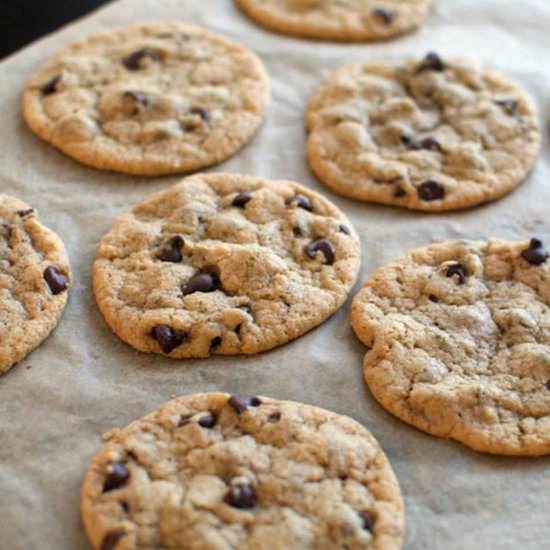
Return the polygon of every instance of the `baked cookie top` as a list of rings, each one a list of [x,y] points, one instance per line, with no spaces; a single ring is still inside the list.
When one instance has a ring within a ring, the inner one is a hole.
[[[28,125],[43,139],[82,163],[98,168],[140,175],[153,175],[192,171],[223,161],[250,140],[262,122],[269,100],[268,77],[261,62],[252,52],[225,38],[198,27],[176,22],[146,22],[100,32],[61,49],[30,78],[23,93],[23,114]]]
[[[495,240],[484,242],[455,241],[436,244],[415,250],[376,271],[354,299],[351,318],[356,335],[370,348],[364,359],[364,375],[372,394],[390,412],[406,422],[431,434],[454,439],[482,452],[513,455],[541,455],[550,453],[550,258],[541,241],[533,239],[529,242],[514,243]]]
[[[495,199],[509,192],[524,180],[537,158],[541,139],[540,130],[532,100],[520,87],[503,76],[473,61],[443,59],[433,52],[423,59],[389,63],[359,63],[343,67],[330,75],[320,86],[310,100],[307,115],[308,140],[307,154],[310,165],[320,180],[335,192],[360,200],[428,211],[437,211],[464,208]]]
[[[70,278],[70,266],[63,244],[57,236],[39,222],[36,211],[27,204],[17,199],[0,193],[0,374],[4,373],[39,345],[50,333],[57,324],[67,301]]]
[[[115,429],[107,434],[105,447],[93,459],[85,475],[81,497],[81,512],[85,528],[94,548],[104,550],[144,548],[209,549],[355,549],[398,550],[401,546],[404,528],[403,505],[397,480],[387,459],[374,437],[361,425],[350,418],[308,405],[253,396],[231,396],[220,393],[207,393],[182,397],[169,402],[156,411],[122,429]]]
[[[229,174],[199,174],[185,179],[174,187],[146,198],[128,213],[121,215],[101,241],[93,270],[94,290],[99,307],[111,328],[120,338],[140,351],[163,353],[175,358],[207,356],[211,354],[250,354],[273,348],[299,336],[322,322],[341,306],[355,281],[360,265],[360,242],[352,226],[342,212],[322,196],[296,183]]]
[[[279,32],[308,38],[344,41],[380,40],[390,38],[412,30],[419,26],[426,15],[433,0],[255,0],[235,0],[241,9],[255,20],[266,27]]]

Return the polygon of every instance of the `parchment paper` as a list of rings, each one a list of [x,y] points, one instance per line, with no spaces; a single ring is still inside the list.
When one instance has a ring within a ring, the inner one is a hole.
[[[320,328],[286,346],[258,356],[179,361],[137,353],[110,332],[99,313],[91,292],[91,267],[97,244],[116,216],[147,195],[173,184],[179,177],[143,179],[99,172],[82,166],[44,144],[27,130],[19,113],[20,90],[31,72],[59,47],[90,32],[145,18],[175,18],[196,22],[241,41],[261,55],[271,76],[274,100],[265,126],[249,146],[217,169],[271,177],[295,179],[328,196],[350,216],[363,239],[362,281],[377,267],[411,248],[444,238],[526,238],[536,234],[550,242],[550,156],[547,117],[550,98],[550,0],[438,0],[421,31],[400,39],[377,45],[343,45],[302,41],[272,34],[254,25],[227,0],[121,0],[0,63],[0,191],[16,195],[40,210],[42,220],[62,237],[70,253],[75,281],[65,315],[52,337],[0,380],[0,550],[85,550],[89,547],[80,524],[78,505],[81,478],[89,460],[101,445],[100,435],[114,426],[123,426],[178,394],[216,390],[261,394],[310,403],[346,414],[368,426],[385,448],[400,480],[407,509],[406,549],[533,549],[550,548],[550,459],[512,459],[486,456],[469,451],[461,445],[426,435],[394,419],[375,402],[363,385],[361,367],[364,349],[349,329],[349,302]],[[529,180],[512,194],[497,202],[463,212],[431,215],[354,202],[334,195],[317,182],[304,163],[303,111],[308,97],[325,72],[346,62],[422,54],[429,51],[478,57],[518,79],[536,99],[545,136],[542,156]],[[43,9],[55,9],[55,3],[46,4]]]

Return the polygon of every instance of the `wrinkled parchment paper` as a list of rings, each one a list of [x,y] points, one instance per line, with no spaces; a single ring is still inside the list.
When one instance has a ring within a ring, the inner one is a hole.
[[[98,241],[118,214],[127,210],[137,201],[176,182],[179,177],[144,179],[100,172],[82,166],[44,144],[27,130],[19,113],[20,91],[30,72],[59,47],[90,32],[146,18],[175,18],[195,22],[239,40],[262,56],[271,77],[274,100],[264,127],[249,146],[217,169],[271,177],[295,179],[328,196],[350,216],[363,240],[362,280],[377,267],[411,248],[444,238],[526,238],[536,234],[550,242],[550,155],[547,118],[550,101],[550,0],[435,0],[434,9],[419,32],[385,44],[342,45],[307,42],[269,33],[254,25],[227,0],[122,0],[0,62],[0,190],[17,196],[39,209],[43,221],[64,239],[73,265],[74,283],[66,313],[56,331],[43,345],[0,379],[0,550],[85,550],[89,547],[80,524],[78,505],[81,478],[90,458],[101,447],[100,435],[114,426],[123,426],[179,394],[216,390],[261,394],[309,403],[347,414],[366,425],[385,448],[400,480],[407,511],[406,549],[537,549],[550,547],[550,458],[516,459],[483,456],[454,443],[426,435],[392,418],[373,399],[363,385],[361,367],[364,350],[348,326],[349,302],[322,327],[283,347],[259,356],[176,361],[133,351],[110,332],[97,309],[91,290],[91,267]],[[478,57],[516,78],[537,100],[544,133],[543,154],[528,182],[500,201],[463,212],[432,215],[352,202],[328,192],[309,172],[304,159],[303,113],[307,98],[325,72],[346,62],[424,53],[428,51]]]

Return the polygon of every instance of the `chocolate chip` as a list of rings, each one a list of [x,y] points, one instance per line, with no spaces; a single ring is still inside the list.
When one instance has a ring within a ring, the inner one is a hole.
[[[383,8],[377,8],[372,11],[374,16],[379,18],[383,20],[383,22],[387,24],[391,24],[395,16],[395,13],[387,9]]]
[[[117,489],[125,485],[128,481],[130,475],[127,469],[122,462],[112,462],[111,465],[111,471],[106,477],[103,486],[103,491],[104,493],[112,490]]]
[[[259,398],[255,396],[241,395],[232,395],[228,401],[228,404],[239,414],[245,411],[250,407],[256,407],[261,406],[262,402]]]
[[[49,95],[53,94],[57,92],[57,86],[61,80],[61,75],[58,75],[54,77],[40,88],[42,94],[45,95]]]
[[[207,110],[201,107],[192,107],[188,113],[193,114],[199,116],[205,123],[209,123],[210,118],[209,114]]]
[[[292,201],[292,203],[296,204],[297,206],[310,212],[313,212],[313,208],[311,202],[309,198],[303,195],[297,195]]]
[[[135,91],[128,91],[124,92],[124,97],[125,97],[140,105],[144,106],[148,106],[149,101],[146,95],[141,92]]]
[[[179,236],[174,236],[168,240],[167,245],[159,254],[158,257],[161,261],[166,262],[178,263],[182,261],[183,257],[181,250],[184,243],[183,237]]]
[[[276,412],[269,415],[267,420],[271,423],[275,423],[281,420],[281,414],[280,412]]]
[[[427,201],[432,201],[444,198],[445,194],[445,190],[443,186],[439,183],[432,180],[428,180],[420,185],[417,190],[419,196],[422,200]]]
[[[210,428],[214,427],[217,421],[217,417],[214,414],[210,413],[206,413],[206,414],[200,417],[198,421],[198,424],[202,427],[206,428]]]
[[[252,195],[251,192],[246,191],[238,194],[235,196],[232,202],[232,206],[238,207],[240,208],[244,208],[247,203],[252,199]]]
[[[216,275],[211,273],[198,273],[189,279],[185,286],[181,289],[184,296],[197,292],[213,292],[220,288],[220,282]]]
[[[342,224],[341,223],[338,227],[338,231],[346,235],[350,235],[351,233],[348,227]]]
[[[442,147],[436,139],[432,137],[428,137],[423,139],[410,141],[409,148],[416,150],[422,150],[422,149],[440,152],[444,152],[443,151]]]
[[[396,185],[394,189],[393,196],[397,198],[403,197],[407,195],[407,193],[400,185]]]
[[[154,61],[158,61],[159,57],[158,53],[154,50],[150,48],[142,48],[132,53],[123,59],[122,62],[123,64],[128,70],[135,71],[139,70],[143,68],[142,63],[144,59],[148,58]]]
[[[446,276],[450,278],[457,274],[458,277],[458,281],[460,285],[464,285],[468,273],[467,268],[461,263],[457,262],[448,266],[446,270]]]
[[[495,101],[495,103],[503,108],[506,113],[510,115],[514,115],[517,111],[518,106],[518,102],[517,100],[509,99],[500,99]]]
[[[432,294],[430,295],[429,296],[429,300],[435,303],[438,303],[439,301],[438,297]]]
[[[214,352],[220,346],[222,342],[222,338],[219,336],[217,336],[211,340],[210,347],[210,352]]]
[[[33,208],[29,208],[29,209],[17,211],[17,215],[21,217],[22,218],[34,213],[34,209]]]
[[[335,247],[328,239],[324,238],[320,238],[310,242],[305,248],[305,252],[308,257],[312,258],[316,258],[317,251],[321,251],[325,259],[325,263],[328,265],[333,265],[335,258]]]
[[[168,354],[178,347],[184,342],[186,336],[185,332],[175,331],[169,326],[165,325],[155,325],[152,330],[152,336],[158,343],[164,353]]]
[[[126,533],[120,530],[116,530],[106,535],[103,540],[101,546],[101,550],[114,550],[117,544],[124,535],[125,537]]]
[[[359,514],[362,521],[363,528],[371,532],[374,524],[374,521],[370,514],[366,511],[359,512]]]
[[[54,266],[49,266],[44,270],[43,276],[49,287],[52,293],[52,294],[56,295],[67,289],[69,284],[67,276],[66,276],[55,268]]]
[[[249,509],[255,506],[257,498],[253,486],[247,483],[240,483],[231,486],[224,499],[227,504],[239,509]]]
[[[429,70],[441,72],[445,70],[446,66],[438,54],[433,52],[429,52],[423,60],[418,67],[417,72],[421,72]]]
[[[545,262],[548,258],[549,254],[544,247],[542,241],[536,238],[530,239],[529,247],[521,253],[522,258],[532,265],[539,265]]]

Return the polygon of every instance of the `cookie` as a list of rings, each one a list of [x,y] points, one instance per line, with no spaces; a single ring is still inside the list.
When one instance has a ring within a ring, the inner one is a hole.
[[[444,242],[415,250],[376,271],[354,299],[351,316],[354,332],[369,349],[364,360],[364,376],[372,394],[387,410],[402,420],[433,435],[454,439],[480,452],[509,455],[542,455],[550,453],[550,261],[548,253],[539,239],[516,243],[494,240],[478,242],[462,241]]]
[[[254,20],[269,29],[285,34],[308,38],[342,41],[363,41],[388,39],[415,29],[419,26],[426,15],[431,4],[432,0],[346,0],[336,2],[332,0],[236,0],[239,7]]]
[[[69,263],[63,243],[54,233],[42,225],[38,220],[37,212],[27,204],[17,199],[0,193],[0,374],[4,373],[42,343],[58,323],[66,305],[71,276]]]
[[[301,549],[357,549],[396,550],[401,547],[404,529],[403,505],[398,483],[388,460],[375,439],[363,426],[348,417],[308,405],[253,396],[231,396],[221,393],[205,393],[181,397],[165,404],[159,409],[122,429],[115,429],[106,435],[106,443],[100,453],[93,458],[84,478],[81,496],[81,514],[86,531],[94,549],[107,550],[158,549]]]
[[[262,63],[253,53],[233,42],[199,27],[177,22],[146,22],[100,32],[61,49],[30,78],[23,93],[23,112],[26,122],[36,134],[74,159],[95,168],[139,175],[154,175],[194,171],[223,161],[250,140],[261,124],[269,101],[268,79]]]
[[[128,213],[121,215],[101,241],[93,269],[94,292],[100,309],[111,329],[123,340],[139,351],[161,353],[176,358],[257,353],[288,342],[323,322],[342,305],[355,281],[360,265],[360,243],[352,225],[342,212],[320,195],[296,183],[229,174],[200,174],[185,179],[174,187],[146,198]]]
[[[423,59],[391,63],[358,63],[341,68],[329,76],[311,97],[307,113],[307,156],[311,168],[323,183],[337,193],[359,200],[427,211],[440,211],[469,207],[495,199],[511,191],[525,179],[537,158],[541,140],[540,130],[532,100],[520,87],[503,76],[473,61],[443,59],[433,52]]]

